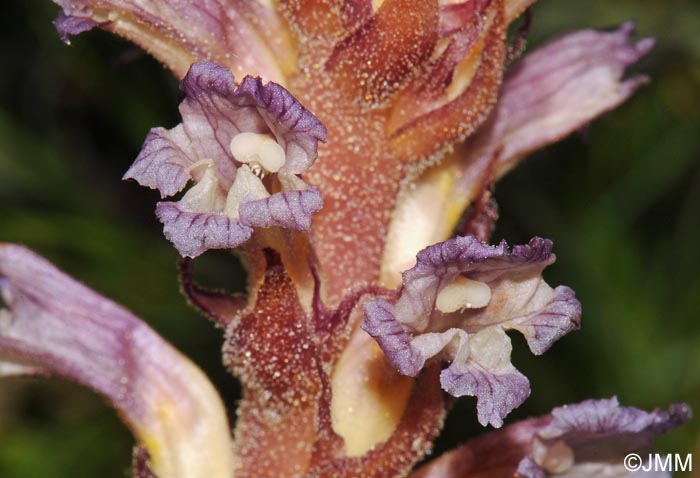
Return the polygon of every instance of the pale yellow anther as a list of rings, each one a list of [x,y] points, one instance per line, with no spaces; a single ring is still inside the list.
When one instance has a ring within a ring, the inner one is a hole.
[[[485,283],[469,279],[463,276],[458,276],[453,282],[441,290],[437,297],[436,304],[437,309],[444,313],[449,313],[468,308],[481,308],[486,306],[490,302],[491,296],[491,288]]]
[[[202,162],[193,164],[191,168],[199,168],[206,166],[197,183],[191,188],[186,193],[179,202],[180,209],[188,212],[199,213],[216,211],[221,210],[225,200],[224,195],[220,188],[218,178],[212,162]]]
[[[241,203],[252,200],[263,199],[270,196],[260,178],[254,174],[249,166],[245,165],[237,169],[234,181],[228,193],[224,209],[224,213],[232,219],[239,219],[239,209]]]
[[[259,165],[265,172],[274,173],[278,172],[285,162],[286,157],[283,149],[271,135],[248,132],[244,132],[233,137],[230,144],[230,149],[232,154],[236,160],[242,163]]]

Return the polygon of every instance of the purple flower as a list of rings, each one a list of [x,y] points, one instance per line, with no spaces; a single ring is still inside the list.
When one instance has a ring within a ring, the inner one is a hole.
[[[0,377],[8,375],[55,375],[78,382],[105,396],[120,413],[142,445],[149,449],[151,466],[160,478],[203,476],[214,478],[230,478],[233,459],[230,448],[231,438],[224,408],[218,393],[203,373],[148,326],[124,308],[102,297],[58,270],[46,260],[21,246],[0,243],[0,297],[7,307],[0,310]]]
[[[235,248],[249,239],[255,228],[283,227],[298,230],[309,230],[313,213],[321,209],[322,201],[319,191],[307,185],[299,176],[313,164],[317,156],[317,142],[325,141],[326,131],[322,124],[281,86],[274,83],[263,84],[260,78],[245,77],[239,86],[235,85],[233,76],[229,70],[211,63],[195,63],[180,85],[186,96],[180,106],[183,122],[173,129],[155,128],[150,132],[138,157],[124,177],[135,179],[142,185],[158,189],[163,197],[171,196],[183,189],[190,180],[196,182],[179,201],[159,202],[156,212],[164,227],[165,234],[183,256],[194,257],[209,249]]]
[[[285,25],[274,11],[262,2],[233,0],[187,1],[159,0],[54,0],[62,9],[55,23],[59,36],[68,43],[69,38],[98,26],[126,38],[140,45],[151,54],[159,58],[181,78],[185,75],[191,64],[198,60],[214,61],[220,64],[228,64],[235,58],[235,74],[241,76],[252,73],[280,83],[293,68],[296,53],[289,41],[279,41],[289,34]],[[273,27],[276,31],[275,39],[267,34]]]
[[[361,327],[376,339],[390,363],[405,375],[416,376],[430,358],[438,357],[451,363],[439,377],[443,388],[453,396],[472,395],[478,398],[477,410],[480,423],[501,427],[505,416],[524,401],[530,394],[529,381],[510,363],[511,343],[505,332],[511,329],[519,330],[525,337],[532,352],[538,355],[543,353],[560,337],[579,327],[581,307],[572,290],[564,285],[553,289],[540,277],[544,268],[554,262],[551,241],[534,237],[527,245],[515,246],[511,251],[504,242],[496,246],[488,246],[472,236],[455,238],[429,247],[418,253],[416,266],[403,274],[403,288],[395,305],[381,298],[365,304],[365,321]]]
[[[483,435],[450,452],[443,455],[415,471],[409,478],[548,478],[552,477],[569,478],[634,478],[642,475],[624,468],[623,460],[628,453],[638,453],[648,457],[655,437],[677,427],[690,419],[692,413],[686,404],[674,404],[666,411],[659,409],[647,412],[631,407],[623,407],[614,396],[609,399],[591,400],[555,408],[546,416],[522,421]],[[656,478],[669,478],[669,474],[663,470],[642,476]]]

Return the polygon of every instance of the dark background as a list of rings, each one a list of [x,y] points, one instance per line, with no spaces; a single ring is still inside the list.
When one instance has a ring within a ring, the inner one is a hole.
[[[658,46],[635,70],[648,73],[653,81],[623,106],[567,140],[536,154],[496,187],[502,216],[494,238],[519,243],[535,235],[553,238],[559,261],[546,272],[549,283],[573,286],[584,306],[583,330],[568,336],[542,357],[531,357],[519,335],[515,340],[514,364],[530,378],[534,394],[511,418],[545,413],[555,405],[617,394],[625,404],[648,408],[686,400],[700,413],[700,161],[700,2],[688,0],[542,0],[535,6],[530,46],[576,28],[613,26],[627,19],[636,19],[641,35],[658,37]],[[0,31],[0,240],[25,243],[98,291],[130,308],[201,366],[214,381],[229,404],[234,405],[238,387],[220,364],[221,334],[183,303],[175,277],[176,252],[164,239],[153,214],[156,193],[119,180],[136,155],[149,127],[176,125],[179,96],[176,83],[167,70],[134,47],[101,31],[81,35],[70,48],[59,41],[50,23],[59,9],[46,0],[3,2]],[[103,400],[78,386],[54,380],[13,379],[0,382],[0,478],[123,477],[128,473],[132,438]],[[243,278],[234,258],[216,253],[204,256],[201,279],[241,290]],[[449,447],[479,432],[472,399],[460,400],[438,448]],[[694,453],[696,470],[700,465],[700,419],[659,441],[665,452]]]

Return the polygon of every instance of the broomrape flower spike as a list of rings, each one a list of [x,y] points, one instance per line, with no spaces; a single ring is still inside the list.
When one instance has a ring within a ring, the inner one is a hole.
[[[529,0],[55,0],[62,9],[55,23],[62,39],[97,27],[134,41],[165,63],[182,82],[181,123],[171,129],[153,128],[126,176],[162,193],[155,210],[166,235],[182,256],[181,279],[186,299],[224,331],[224,364],[243,384],[232,436],[219,397],[203,374],[132,314],[89,290],[21,246],[0,245],[0,292],[7,308],[0,311],[0,375],[56,374],[92,387],[112,402],[136,435],[134,477],[183,478],[547,478],[633,478],[621,466],[625,453],[650,448],[652,439],[690,419],[690,409],[682,404],[649,413],[619,405],[616,399],[588,401],[554,409],[550,415],[507,425],[483,435],[413,471],[437,438],[451,403],[444,394],[476,396],[478,421],[497,427],[531,394],[529,380],[511,364],[510,330],[519,331],[537,356],[580,325],[581,305],[567,286],[549,287],[541,274],[554,260],[551,241],[536,237],[522,246],[488,245],[498,213],[493,184],[534,150],[558,140],[626,100],[647,78],[625,75],[626,68],[649,52],[654,40],[631,41],[632,23],[611,31],[584,30],[568,34],[532,52],[509,67],[508,26],[534,3]],[[192,282],[193,259],[208,249],[237,249],[250,273],[247,297],[205,290]]]

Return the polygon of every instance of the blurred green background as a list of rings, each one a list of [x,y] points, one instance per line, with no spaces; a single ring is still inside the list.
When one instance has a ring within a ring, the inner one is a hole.
[[[700,73],[700,2],[687,0],[542,0],[535,6],[530,47],[569,30],[587,27],[610,27],[630,18],[637,20],[640,34],[658,38],[656,50],[633,70],[646,72],[654,80],[622,107],[564,141],[536,154],[496,187],[502,216],[494,238],[516,243],[537,235],[553,238],[559,262],[546,272],[549,283],[572,285],[584,306],[583,329],[558,342],[544,357],[531,357],[520,338],[515,338],[515,364],[530,378],[534,394],[512,418],[545,413],[555,405],[617,394],[624,403],[645,408],[686,400],[700,413]],[[90,286],[130,308],[200,365],[212,378],[230,404],[234,404],[238,386],[220,364],[221,334],[182,301],[175,277],[176,253],[163,238],[152,211],[158,195],[119,179],[135,157],[150,126],[177,124],[178,84],[163,67],[130,45],[103,32],[83,34],[69,48],[59,41],[51,23],[58,9],[47,0],[4,1],[0,23],[2,70],[0,77],[0,240],[26,243]],[[127,477],[133,438],[99,397],[77,386],[53,380],[14,379],[0,382],[0,478]],[[481,431],[474,419],[474,401],[462,399],[456,407],[437,448],[448,448]],[[208,254],[200,268],[202,279],[240,290],[243,279],[234,259],[224,254]],[[700,468],[700,419],[659,440],[663,451],[695,454],[695,469]]]

